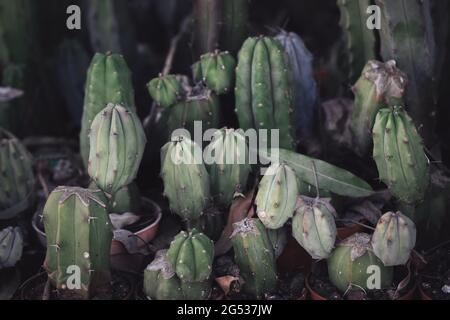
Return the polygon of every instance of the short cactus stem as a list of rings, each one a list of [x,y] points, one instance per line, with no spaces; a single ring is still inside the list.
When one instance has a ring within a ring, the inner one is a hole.
[[[179,77],[175,75],[166,75],[164,76],[160,75],[159,77],[151,80],[147,85],[147,87],[151,96],[156,103],[164,108],[168,108],[172,106],[178,102],[181,98],[183,94],[183,88]]]
[[[215,52],[205,54],[201,56],[200,65],[201,69],[197,69],[196,72],[201,72],[201,78],[209,88],[219,95],[228,93],[234,90],[236,61],[230,53],[226,52],[220,52],[216,50]],[[195,77],[200,77],[197,73]]]

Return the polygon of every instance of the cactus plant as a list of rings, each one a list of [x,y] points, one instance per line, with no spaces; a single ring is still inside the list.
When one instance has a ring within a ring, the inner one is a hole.
[[[382,261],[385,266],[393,266],[405,264],[409,260],[411,252],[415,245],[416,239],[416,227],[412,220],[411,220],[400,212],[388,212],[381,217],[378,222],[375,230],[372,236],[372,245],[375,255]]]
[[[257,208],[257,214],[259,218],[266,227],[270,229],[277,229],[283,226],[288,219],[292,217],[295,210],[298,193],[297,179],[294,171],[288,165],[276,163],[271,165],[264,175],[259,184],[257,195],[255,201]]]
[[[202,282],[208,280],[211,274],[214,255],[214,244],[206,235],[198,231],[194,228],[188,233],[184,231],[180,232],[171,243],[167,253],[167,259],[173,267],[177,276],[184,282]]]
[[[14,267],[19,260],[20,260],[22,256],[23,244],[23,238],[20,229],[17,227],[12,227],[10,226],[0,231],[0,270],[4,268]]]
[[[327,259],[334,247],[337,233],[336,225],[334,220],[337,215],[335,210],[331,205],[329,199],[309,198],[302,195],[299,199],[295,215],[292,221],[292,232],[294,237],[303,248],[311,255],[313,259]]]
[[[222,0],[194,0],[193,3],[194,25],[194,30],[193,34],[194,40],[194,48],[197,56],[213,51],[219,47],[220,28],[222,21],[222,13],[223,11]]]
[[[345,292],[350,288],[368,290],[369,282],[369,278],[373,273],[375,267],[379,272],[379,289],[383,289],[392,285],[393,275],[393,268],[384,266],[381,260],[378,259],[372,251],[370,235],[363,233],[357,233],[339,243],[327,261],[329,279],[341,292]]]
[[[114,195],[119,189],[131,183],[135,179],[144,152],[146,141],[144,130],[138,117],[133,112],[121,105],[116,105],[111,103],[96,116],[92,123],[90,135],[90,150],[88,168],[89,175],[104,192]]]
[[[43,218],[47,240],[47,250],[44,265],[50,280],[61,296],[78,299],[90,299],[100,291],[107,290],[110,284],[110,264],[109,260],[112,235],[112,228],[106,208],[106,200],[101,190],[92,190],[75,187],[66,187],[62,186],[55,189],[48,198],[43,211]],[[73,266],[79,267],[81,285],[80,289],[67,287],[68,279],[74,271]]]
[[[225,227],[225,214],[221,211],[215,207],[212,207],[207,209],[203,215],[200,218],[196,225],[198,229],[211,239],[211,240],[216,241],[220,238]]]
[[[352,112],[351,124],[356,150],[360,155],[365,155],[372,141],[371,134],[376,115],[381,108],[394,105],[403,105],[405,92],[407,84],[407,78],[405,74],[396,67],[396,62],[392,60],[384,63],[373,60],[369,60],[363,70],[361,76],[352,88],[355,95],[355,100]]]
[[[289,74],[290,65],[287,55],[279,42],[269,37],[254,37],[246,40],[239,53],[236,80],[235,94],[236,98],[236,110],[240,127],[245,130],[250,129],[279,129],[279,147],[287,149],[295,148],[294,110],[291,78]],[[266,147],[269,141],[264,142]]]
[[[148,90],[151,96],[156,103],[164,108],[168,108],[172,106],[177,103],[181,96],[183,91],[183,88],[178,75],[164,75],[160,74],[158,78],[152,79],[147,85]]]
[[[172,265],[167,258],[167,250],[161,250],[156,253],[155,258],[147,267],[144,272],[144,282],[143,286],[144,292],[148,298],[158,300],[204,300],[208,298],[211,292],[211,284],[209,280],[198,282],[183,282],[178,278]]]
[[[214,199],[217,204],[224,207],[228,207],[233,199],[236,192],[240,193],[244,192],[251,169],[248,159],[249,152],[244,135],[238,130],[224,128],[215,132],[211,142],[206,148],[204,153],[211,157],[211,161],[206,162],[211,181],[211,192]]]
[[[170,209],[177,214],[184,220],[191,224],[202,215],[204,210],[209,205],[210,191],[209,176],[201,158],[202,154],[202,150],[196,143],[184,136],[172,137],[172,141],[164,145],[161,150],[161,175],[164,185],[164,194],[169,200]]]
[[[231,238],[235,256],[235,260],[240,269],[240,274],[243,278],[245,282],[243,288],[245,292],[252,294],[259,298],[265,294],[270,292],[275,288],[277,280],[275,260],[272,244],[267,236],[267,232],[262,223],[257,219],[246,218],[233,224],[233,231]]]
[[[318,92],[316,82],[314,78],[313,61],[313,55],[306,47],[303,41],[297,34],[281,30],[275,37],[282,45],[288,56],[292,71],[294,92],[294,101],[296,112],[296,124],[299,136],[312,135],[315,111],[318,102]]]
[[[380,175],[380,179],[386,184],[393,195],[399,200],[410,204],[420,202],[423,198],[430,181],[429,167],[427,158],[425,154],[422,141],[411,119],[402,107],[380,109],[377,115],[373,130],[373,138],[374,144],[373,155]]]
[[[141,206],[141,194],[139,189],[136,183],[133,182],[121,188],[116,192],[114,196],[108,199],[108,208],[109,212],[119,214],[125,213],[127,212],[138,213]],[[95,182],[91,182],[88,189],[99,189]]]
[[[221,49],[229,51],[235,55],[241,47],[248,35],[249,4],[251,0],[222,0],[223,6],[222,25],[221,25],[219,45]]]
[[[272,245],[274,252],[275,258],[277,258],[282,254],[284,249],[286,246],[288,240],[287,237],[287,231],[288,233],[286,226],[284,226],[278,229],[267,229],[267,231],[268,237]]]
[[[83,113],[80,136],[80,150],[85,168],[88,168],[89,148],[89,134],[92,123],[96,115],[106,107],[108,103],[119,103],[131,109],[135,109],[134,93],[131,81],[131,73],[123,57],[119,55],[109,53],[105,54],[97,53],[93,58],[87,74]]]
[[[201,56],[200,65],[194,65],[194,78],[201,78],[209,88],[219,95],[228,93],[234,87],[236,62],[233,56],[228,52],[221,52],[217,50],[211,53],[207,53]]]
[[[31,156],[26,149],[17,138],[7,131],[0,128],[0,175],[1,179],[0,188],[0,220],[5,219],[11,219],[26,209],[32,204],[34,184],[35,181],[32,166],[32,160]]]

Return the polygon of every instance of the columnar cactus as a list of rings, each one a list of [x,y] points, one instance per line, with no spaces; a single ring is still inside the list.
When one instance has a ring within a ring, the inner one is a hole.
[[[277,280],[275,260],[272,244],[267,236],[267,232],[262,223],[257,219],[247,218],[239,222],[233,223],[233,232],[231,236],[236,262],[240,269],[240,274],[245,281],[243,289],[244,291],[254,295],[259,298],[265,294],[270,292],[275,288]]]
[[[167,259],[174,268],[176,275],[184,282],[202,282],[209,279],[212,271],[212,266],[214,255],[214,243],[204,234],[198,231],[194,228],[188,233],[184,231],[180,232],[171,243],[168,251],[167,252]]]
[[[223,11],[222,0],[194,0],[193,3],[194,25],[194,31],[193,35],[194,39],[194,46],[197,56],[213,51],[219,47],[219,40],[222,21],[222,13]]]
[[[164,108],[168,108],[172,106],[177,103],[181,97],[183,92],[183,88],[179,76],[175,75],[166,75],[164,76],[160,74],[158,78],[152,79],[147,85],[148,90],[151,96],[156,103]]]
[[[106,207],[106,200],[101,190],[92,190],[75,187],[57,187],[48,198],[43,211],[43,218],[47,240],[47,251],[44,266],[52,283],[62,296],[78,299],[89,299],[101,290],[108,289],[111,280],[110,275],[110,264],[109,259],[112,236],[112,228]],[[75,272],[74,266],[79,268],[81,284],[81,289],[67,287],[68,278]]]
[[[299,136],[309,135],[312,134],[315,110],[318,103],[318,92],[316,82],[314,78],[313,61],[313,56],[307,48],[302,40],[297,34],[281,30],[275,38],[282,45],[288,56],[292,71],[294,92],[294,100],[296,112],[296,123]]]
[[[161,175],[164,185],[164,194],[168,198],[171,211],[179,215],[182,219],[191,223],[198,219],[203,213],[204,209],[209,205],[210,193],[209,175],[202,161],[202,150],[196,143],[184,136],[177,136],[161,148]]]
[[[371,134],[377,113],[383,107],[395,105],[403,105],[404,101],[404,97],[407,85],[407,78],[405,74],[396,67],[396,62],[392,60],[385,63],[373,60],[369,60],[363,70],[361,76],[352,88],[355,95],[355,99],[352,112],[351,124],[356,150],[361,156],[366,154],[372,141]]]
[[[257,214],[259,218],[266,227],[270,229],[277,229],[283,226],[288,219],[292,217],[295,210],[298,193],[297,179],[295,173],[292,168],[285,164],[276,163],[271,165],[264,175],[259,184],[257,195],[255,201],[257,208]]]
[[[211,53],[207,53],[201,56],[200,65],[197,65],[196,79],[199,77],[199,72],[201,72],[201,78],[209,88],[219,95],[228,93],[230,91],[234,88],[236,62],[233,56],[228,52],[221,52],[217,50]]]
[[[287,226],[285,226],[278,229],[267,229],[268,237],[272,245],[274,252],[275,258],[277,258],[282,254],[285,247],[286,247],[287,241]]]
[[[278,41],[269,37],[254,37],[246,40],[239,53],[236,80],[235,94],[236,98],[236,110],[240,126],[244,130],[251,129],[279,129],[279,147],[292,150],[295,146],[295,130],[293,124],[295,116],[291,77],[289,73],[291,68],[286,53]]]
[[[226,215],[220,210],[215,207],[212,207],[207,209],[203,215],[200,218],[196,225],[199,230],[200,230],[213,241],[217,241],[220,237],[225,227],[226,219]]]
[[[200,282],[186,282],[182,281],[178,278],[172,265],[167,258],[167,250],[161,250],[156,253],[155,258],[147,267],[144,272],[144,282],[143,286],[144,292],[148,298],[158,300],[204,300],[208,298],[211,292],[211,282],[207,280]]]
[[[133,110],[135,109],[134,91],[132,87],[131,77],[131,73],[123,57],[119,55],[110,53],[104,54],[97,53],[94,57],[89,68],[86,81],[84,105],[80,136],[80,150],[85,167],[87,168],[89,155],[89,134],[92,123],[96,115],[106,107],[108,103],[119,103]]]
[[[296,213],[292,221],[292,232],[294,237],[305,250],[311,255],[313,259],[323,259],[328,258],[334,247],[337,233],[336,225],[334,220],[337,215],[335,210],[330,204],[328,199],[310,198],[302,196],[298,201],[298,208],[296,209]]]
[[[346,292],[349,288],[359,290],[357,289],[369,290],[372,285],[370,277],[377,270],[380,277],[379,282],[380,287],[377,289],[383,289],[392,285],[393,275],[393,268],[384,266],[382,262],[375,255],[372,250],[371,243],[371,239],[369,235],[364,233],[357,233],[339,243],[327,261],[328,265],[328,273],[330,281],[342,292]]]
[[[404,111],[402,107],[394,107],[392,108],[381,109],[377,115],[373,130],[373,139],[374,144],[373,155],[377,165],[381,180],[386,184],[393,195],[399,200],[408,203],[416,203],[422,201],[430,180],[428,161],[424,151],[422,140],[408,114]]]
[[[14,135],[0,128],[0,207],[0,220],[12,218],[29,207],[32,203],[33,199],[33,191],[35,182],[32,165],[32,160],[31,156],[26,149]]]
[[[211,142],[205,149],[205,154],[211,157],[210,161],[206,162],[211,181],[211,191],[215,202],[221,206],[228,207],[232,201],[236,192],[240,193],[244,192],[251,169],[248,159],[249,152],[244,135],[239,131],[225,128],[215,132]]]
[[[8,227],[0,231],[0,270],[4,268],[14,267],[21,258],[23,249],[23,238],[20,229],[17,227]]]
[[[99,188],[108,193],[113,195],[121,188],[131,183],[135,179],[145,149],[146,139],[144,131],[140,121],[136,114],[122,105],[108,104],[94,119],[91,126],[91,131],[89,135],[90,141],[90,148],[88,168],[89,174]]]
[[[372,245],[375,255],[382,261],[385,266],[393,266],[406,264],[415,245],[416,241],[416,227],[412,220],[411,220],[400,212],[388,212],[381,217],[378,222],[375,230],[372,236]]]
[[[222,0],[223,6],[223,17],[221,29],[219,45],[222,50],[227,50],[236,55],[248,35],[249,4],[251,0]]]

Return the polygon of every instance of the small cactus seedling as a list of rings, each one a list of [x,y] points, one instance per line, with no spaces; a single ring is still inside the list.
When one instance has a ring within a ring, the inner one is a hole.
[[[392,285],[393,275],[393,268],[384,266],[381,260],[378,259],[372,250],[371,243],[371,239],[370,235],[363,233],[357,233],[339,243],[327,261],[328,265],[328,273],[330,281],[343,293],[350,289],[359,289],[368,290],[369,278],[373,273],[374,268],[379,269],[380,282],[379,280],[380,287],[377,289],[383,289]]]
[[[375,255],[383,262],[385,266],[393,266],[406,264],[415,245],[416,241],[416,228],[414,222],[400,212],[388,212],[381,217],[378,222],[375,230],[372,236],[372,245]]]
[[[275,288],[277,280],[275,258],[272,244],[267,236],[267,232],[262,223],[257,219],[247,218],[239,222],[233,223],[233,232],[231,236],[236,262],[240,269],[240,274],[245,281],[243,289],[246,292],[254,295],[258,298],[262,297],[265,293],[271,292]]]
[[[313,259],[327,259],[334,247],[337,231],[335,222],[336,212],[334,208],[330,205],[329,199],[310,198],[302,196],[304,197],[299,197],[296,213],[292,221],[292,232],[294,237],[305,250],[311,255]]]
[[[176,275],[184,282],[195,282],[197,283],[205,281],[209,279],[212,271],[212,266],[214,255],[214,244],[208,237],[194,228],[188,233],[183,231],[178,234],[172,242],[168,251],[167,252],[167,259],[174,268]]]
[[[173,75],[160,75],[159,77],[151,80],[147,85],[148,90],[151,96],[156,103],[164,108],[168,108],[174,105],[178,102],[181,97],[183,93],[183,88],[179,76]]]
[[[48,198],[43,211],[43,218],[47,240],[47,251],[44,266],[52,283],[56,288],[61,296],[76,299],[87,299],[91,298],[101,291],[108,290],[110,285],[110,264],[109,260],[112,235],[112,227],[106,207],[106,200],[101,190],[92,190],[75,187],[57,187]],[[81,288],[71,288],[67,286],[69,278],[74,273],[73,267],[79,267]]]
[[[255,201],[257,208],[257,214],[262,223],[269,229],[278,229],[284,225],[288,219],[292,217],[295,210],[298,193],[297,180],[295,173],[289,165],[275,163],[269,167],[261,180],[259,184],[257,195]]]
[[[422,200],[430,182],[430,178],[428,161],[424,151],[423,143],[411,119],[402,107],[394,107],[380,110],[377,115],[373,130],[373,140],[374,144],[373,155],[380,175],[380,179],[386,184],[393,195],[400,201],[413,204]]]
[[[145,149],[146,139],[143,127],[137,115],[132,111],[121,105],[109,104],[94,119],[91,126],[90,139],[90,150],[88,168],[89,175],[95,182],[97,186],[107,193],[113,195],[121,188],[131,183],[135,179]]]
[[[198,72],[201,72],[201,78],[206,85],[218,95],[229,93],[234,88],[236,61],[230,53],[226,52],[220,52],[217,50],[212,53],[208,53],[201,56],[200,65],[194,65],[194,77],[198,79],[199,75]]]
[[[18,227],[8,227],[0,231],[0,270],[4,268],[14,267],[21,258],[23,249],[23,239],[21,231]]]

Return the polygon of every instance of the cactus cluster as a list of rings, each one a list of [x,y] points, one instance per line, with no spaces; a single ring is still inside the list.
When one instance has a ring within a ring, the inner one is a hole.
[[[23,244],[23,237],[19,227],[8,227],[0,231],[0,270],[4,268],[14,267],[19,260],[20,260],[22,256]]]

